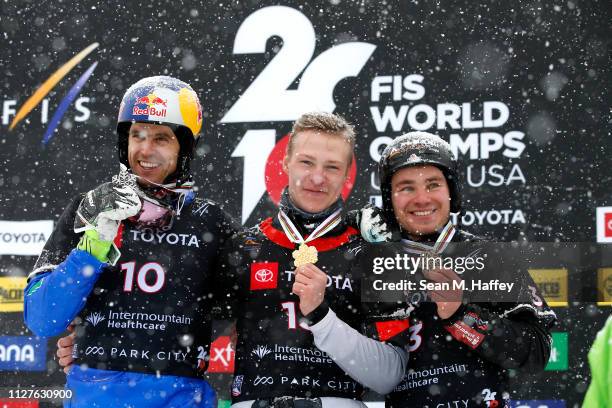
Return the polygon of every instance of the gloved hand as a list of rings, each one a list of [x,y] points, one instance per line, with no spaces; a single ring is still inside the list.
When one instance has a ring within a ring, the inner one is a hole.
[[[374,243],[379,242],[388,242],[393,240],[393,235],[391,229],[388,225],[383,210],[373,205],[368,205],[357,211],[356,221],[362,236],[366,241]]]
[[[105,257],[118,230],[121,221],[137,214],[140,210],[142,204],[135,188],[135,176],[128,173],[123,165],[119,175],[114,177],[112,182],[103,184],[88,192],[78,207],[74,225],[74,232],[87,231],[79,244],[79,249],[85,249],[100,260],[105,262]]]

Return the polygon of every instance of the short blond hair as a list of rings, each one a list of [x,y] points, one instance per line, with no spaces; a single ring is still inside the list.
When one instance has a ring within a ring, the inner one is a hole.
[[[295,122],[292,129],[287,147],[286,155],[290,156],[292,153],[295,136],[300,132],[307,130],[313,130],[335,135],[342,137],[349,143],[350,149],[349,166],[351,166],[356,139],[354,128],[346,119],[339,115],[327,112],[311,112],[301,115]]]

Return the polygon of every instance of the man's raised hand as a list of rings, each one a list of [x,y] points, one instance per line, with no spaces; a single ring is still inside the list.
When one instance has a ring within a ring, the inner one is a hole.
[[[80,232],[90,230],[95,230],[98,234],[101,241],[112,241],[116,235],[120,221],[133,216],[139,212],[142,204],[135,187],[135,176],[129,174],[124,166],[122,166],[119,176],[113,177],[113,182],[105,183],[88,192],[78,207],[74,227],[74,232]]]
[[[423,272],[425,278],[431,282],[448,284],[449,290],[430,290],[429,293],[432,300],[437,304],[437,311],[440,318],[446,319],[453,315],[459,308],[462,302],[463,291],[458,283],[462,280],[453,270],[441,268],[443,269],[436,269]]]
[[[292,287],[292,292],[297,295],[300,299],[299,307],[302,314],[307,315],[319,306],[323,302],[327,283],[327,275],[321,270],[313,264],[306,264],[296,268],[295,274],[295,281]]]

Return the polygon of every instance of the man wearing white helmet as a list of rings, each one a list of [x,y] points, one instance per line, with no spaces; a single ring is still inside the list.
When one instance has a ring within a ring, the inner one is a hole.
[[[119,406],[148,407],[217,407],[214,391],[202,377],[207,365],[211,337],[210,314],[214,292],[213,275],[219,252],[225,241],[233,232],[230,221],[217,204],[195,196],[189,167],[202,125],[202,110],[197,96],[189,85],[175,78],[159,76],[142,79],[128,89],[122,100],[117,125],[119,159],[122,169],[112,182],[104,183],[83,195],[76,196],[64,211],[35,266],[26,289],[24,312],[27,326],[38,336],[54,336],[63,332],[76,316],[74,356],[76,365],[68,373],[67,386],[72,392],[71,407]]]

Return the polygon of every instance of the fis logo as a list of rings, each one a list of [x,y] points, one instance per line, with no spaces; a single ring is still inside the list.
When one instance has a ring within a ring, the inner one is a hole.
[[[48,101],[42,99],[77,65],[99,46],[99,43],[92,43],[64,64],[47,79],[26,101],[18,110],[9,127],[9,130],[13,130],[17,125],[21,121],[43,100],[43,111],[46,112]],[[60,102],[47,128],[43,137],[42,144],[45,145],[51,140],[57,127],[70,106],[77,97],[85,84],[97,66],[98,62],[96,60],[79,78]],[[78,121],[83,121],[89,118],[89,110],[80,105],[79,109],[83,114]],[[4,111],[3,117],[13,112]],[[44,121],[46,121],[46,115]]]

